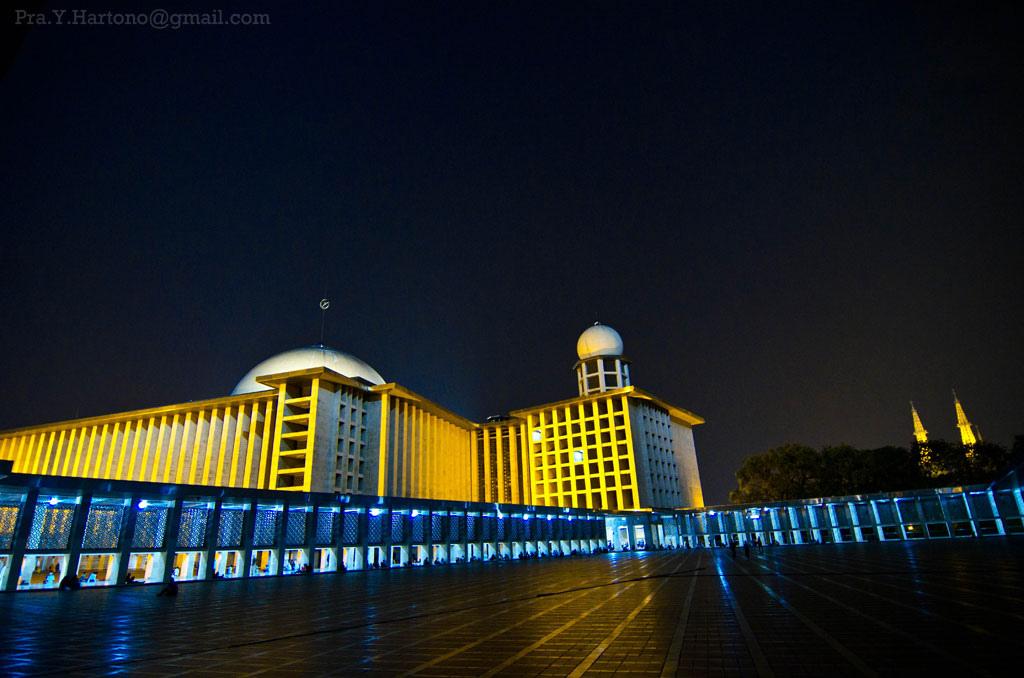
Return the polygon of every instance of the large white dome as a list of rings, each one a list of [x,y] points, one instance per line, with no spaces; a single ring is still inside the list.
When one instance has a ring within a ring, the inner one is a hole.
[[[577,351],[580,361],[599,356],[621,356],[623,352],[623,340],[617,331],[611,327],[596,323],[581,334],[577,342]]]
[[[352,378],[360,378],[376,385],[384,384],[384,380],[374,368],[358,358],[332,348],[319,345],[315,345],[282,352],[261,362],[251,369],[238,383],[231,394],[236,395],[266,390],[268,387],[256,381],[256,377],[279,373],[319,367],[326,367],[345,376]]]

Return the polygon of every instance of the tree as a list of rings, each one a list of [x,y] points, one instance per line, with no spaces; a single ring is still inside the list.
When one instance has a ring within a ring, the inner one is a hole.
[[[956,445],[941,439],[935,439],[923,444],[915,442],[914,447],[919,453],[920,463],[922,474],[926,479],[927,486],[939,486],[960,484],[966,473],[966,458],[962,445]]]
[[[870,472],[863,452],[848,445],[842,445],[833,447],[826,447],[821,450],[821,468],[820,496],[833,496],[851,494],[857,492],[858,488],[867,485],[866,479]]]
[[[871,470],[871,474],[865,487],[858,492],[893,491],[915,489],[928,486],[920,470],[918,452],[912,448],[907,448],[892,446],[888,446],[871,450],[865,450]]]
[[[858,449],[848,445],[828,446],[819,451],[800,444],[786,444],[746,458],[736,473],[737,489],[730,492],[730,502],[746,503],[856,494],[987,483],[998,479],[1024,462],[1024,436],[1016,436],[1012,452],[997,444],[982,442],[968,446],[936,439],[923,445],[915,443],[908,448],[890,446],[874,449]]]
[[[1001,445],[988,442],[981,442],[967,446],[942,440],[934,440],[919,446],[921,452],[923,472],[927,479],[927,485],[936,487],[987,483],[996,480],[1021,462],[1015,462],[1016,456]]]
[[[1011,453],[1003,446],[988,442],[980,442],[965,449],[965,456],[967,460],[967,472],[964,480],[964,484],[984,483],[994,481],[1010,470],[1011,464]]]
[[[821,457],[813,448],[795,444],[786,444],[746,458],[736,474],[738,488],[730,493],[730,501],[741,503],[776,500],[796,499],[812,495],[816,492],[821,474]]]

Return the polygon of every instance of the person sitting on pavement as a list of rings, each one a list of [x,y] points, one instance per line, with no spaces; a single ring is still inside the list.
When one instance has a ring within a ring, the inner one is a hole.
[[[157,594],[158,597],[176,597],[178,590],[178,585],[172,577],[170,582],[165,585]]]
[[[59,585],[59,589],[62,591],[75,591],[81,589],[81,584],[77,576],[69,572],[66,576],[62,578]]]

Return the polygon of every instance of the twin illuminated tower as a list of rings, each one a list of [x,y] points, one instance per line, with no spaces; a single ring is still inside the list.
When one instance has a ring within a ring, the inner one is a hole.
[[[983,441],[980,431],[975,425],[970,422],[954,389],[953,394],[957,421],[956,425],[959,431],[962,444],[967,447],[971,447]],[[913,426],[913,433],[915,441],[922,446],[928,443],[927,431],[924,427],[920,415],[911,401],[911,411]]]

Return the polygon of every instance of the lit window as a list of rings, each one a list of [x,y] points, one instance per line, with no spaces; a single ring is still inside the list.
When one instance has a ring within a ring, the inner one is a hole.
[[[574,463],[582,463],[584,460],[584,452],[581,450],[577,450],[573,452]]]

